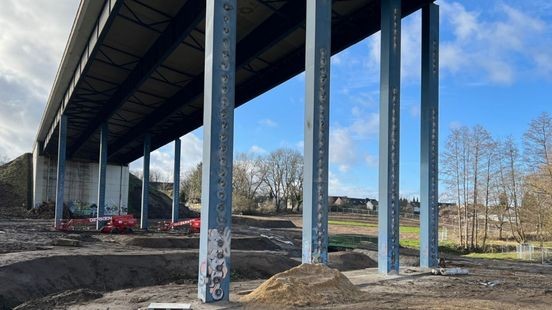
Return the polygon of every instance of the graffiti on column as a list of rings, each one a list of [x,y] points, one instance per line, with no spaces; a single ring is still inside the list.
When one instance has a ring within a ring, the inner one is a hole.
[[[231,171],[230,167],[232,155],[228,148],[228,141],[232,134],[230,130],[231,114],[233,107],[230,101],[234,99],[229,97],[229,92],[234,74],[231,70],[230,56],[231,52],[231,22],[231,17],[230,13],[234,8],[231,3],[226,1],[222,3],[223,12],[222,35],[220,70],[215,72],[220,72],[220,98],[218,114],[220,123],[220,133],[218,137],[218,143],[219,147],[217,151],[218,168],[216,192],[216,228],[208,230],[208,249],[206,262],[201,262],[199,282],[201,295],[206,296],[207,287],[211,296],[215,301],[221,300],[228,292],[224,292],[222,285],[225,278],[229,277],[227,260],[230,256],[231,231],[227,224],[226,207],[230,205],[227,190],[232,186],[228,182]]]

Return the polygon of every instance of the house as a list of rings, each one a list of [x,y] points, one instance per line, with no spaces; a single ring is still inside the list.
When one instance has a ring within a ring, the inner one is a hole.
[[[345,196],[328,196],[328,204],[330,207],[349,208],[360,209],[375,210],[377,209],[378,201],[374,199],[366,198],[352,198]]]
[[[379,204],[377,200],[376,199],[372,199],[368,198],[366,203],[367,207],[367,209],[372,211],[376,211],[378,210],[378,206]]]

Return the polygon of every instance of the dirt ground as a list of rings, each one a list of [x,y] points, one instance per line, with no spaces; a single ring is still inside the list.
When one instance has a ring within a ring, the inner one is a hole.
[[[272,275],[289,269],[300,264],[301,230],[291,225],[287,218],[280,218],[276,221],[260,218],[245,217],[233,220],[231,303],[212,305],[203,305],[197,301],[197,252],[198,236],[183,236],[179,234],[138,232],[132,235],[107,235],[94,232],[63,233],[50,230],[51,221],[37,220],[0,220],[0,309],[9,309],[20,305],[18,309],[130,309],[146,308],[152,302],[184,302],[193,304],[194,309],[241,309],[249,306],[238,301],[242,296],[251,291]],[[464,276],[435,276],[414,267],[405,267],[398,276],[382,276],[377,273],[377,256],[373,245],[360,250],[330,253],[330,267],[340,269],[364,293],[360,302],[332,304],[317,308],[326,309],[389,309],[420,308],[451,309],[465,307],[476,309],[549,309],[552,304],[552,267],[523,263],[470,259],[449,256],[449,265],[467,268],[471,274]],[[58,239],[76,240],[79,246],[54,246]],[[346,228],[341,227],[330,227],[331,234]],[[282,308],[264,304],[263,308]],[[402,266],[409,263],[401,258]],[[295,217],[291,222],[301,224]],[[416,266],[416,258],[410,264]],[[400,253],[414,254],[405,250]],[[354,233],[363,233],[355,229]]]

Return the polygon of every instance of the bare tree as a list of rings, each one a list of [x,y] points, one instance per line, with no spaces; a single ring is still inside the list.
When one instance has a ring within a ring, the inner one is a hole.
[[[509,201],[508,218],[514,238],[520,243],[525,242],[526,238],[521,215],[520,210],[521,205],[520,200],[522,197],[523,177],[519,163],[520,155],[516,144],[513,138],[509,137],[504,141],[502,149],[504,156],[504,164],[502,168],[502,177],[503,187],[508,196]]]
[[[533,207],[529,214],[533,216],[533,220],[536,227],[536,233],[541,243],[541,248],[544,244],[544,237],[547,232],[552,234],[552,227],[546,227],[552,217],[552,117],[546,111],[530,122],[528,130],[524,133],[524,157],[529,173],[527,180],[528,199],[523,200]]]
[[[261,160],[258,156],[255,158],[245,153],[240,153],[234,161],[233,172],[233,203],[235,207],[234,210],[245,210],[250,211],[255,206],[257,198],[262,186],[265,172],[267,173],[266,169],[262,169]]]
[[[450,192],[455,192],[457,212],[458,229],[458,233],[460,244],[464,244],[464,238],[463,230],[461,204],[462,206],[461,184],[460,180],[461,176],[461,153],[460,149],[461,139],[461,131],[458,129],[453,129],[448,137],[442,159],[441,171],[445,176],[444,182],[448,187]]]
[[[493,175],[495,175],[495,167],[494,163],[496,159],[496,147],[497,145],[491,136],[488,133],[486,143],[484,146],[484,161],[487,163],[484,163],[485,169],[484,175],[485,179],[485,186],[484,193],[485,191],[484,206],[485,216],[483,241],[482,242],[482,247],[485,248],[488,236],[489,230],[489,215],[491,199]]]
[[[302,178],[302,165],[298,165],[302,160],[302,156],[297,150],[282,148],[272,152],[262,159],[261,166],[264,172],[263,175],[263,182],[267,187],[269,197],[274,201],[277,213],[282,210],[280,209],[287,207],[288,199],[292,199],[293,193],[297,193],[297,188],[302,186],[302,180],[298,182],[298,178]]]

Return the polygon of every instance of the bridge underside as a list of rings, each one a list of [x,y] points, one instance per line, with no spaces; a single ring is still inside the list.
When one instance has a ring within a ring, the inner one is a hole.
[[[108,138],[109,162],[125,164],[143,156],[143,140],[146,133],[151,135],[152,151],[201,126],[203,121],[203,86],[205,31],[205,0],[171,1],[112,1],[112,11],[106,19],[106,27],[92,36],[98,35],[94,47],[86,49],[88,61],[76,68],[79,78],[72,81],[64,98],[64,113],[67,117],[67,156],[71,159],[98,160],[101,123],[107,121],[109,130]],[[237,2],[236,106],[243,104],[304,70],[306,1],[250,1]],[[347,1],[333,1],[331,54],[335,54],[374,33],[380,29],[380,0],[351,0]],[[38,136],[46,155],[56,155],[59,122],[53,122],[48,132]],[[403,1],[401,15],[405,16],[420,8],[427,0]]]
[[[330,89],[330,56],[380,30],[381,36],[378,243],[378,265],[381,273],[399,272],[400,65],[401,51],[401,18],[422,8],[422,44],[420,200],[421,204],[420,265],[424,268],[437,266],[438,196],[438,130],[439,12],[432,0],[313,0],[301,1],[247,0],[202,0],[174,1],[106,0],[98,11],[99,16],[66,90],[57,83],[68,74],[59,73],[39,132],[37,145],[47,157],[57,156],[56,197],[56,226],[60,224],[63,207],[65,168],[66,159],[98,161],[98,221],[106,202],[107,162],[125,164],[143,156],[143,171],[141,229],[148,229],[148,181],[150,151],[175,140],[175,155],[180,153],[179,137],[203,125],[202,203],[199,260],[198,295],[205,302],[228,300],[230,277],[234,108],[305,70],[304,170],[302,259],[304,263],[328,263],[328,176]],[[179,188],[179,155],[175,163],[174,188]],[[59,96],[62,101],[56,113],[52,107]],[[178,201],[174,201],[173,221],[176,221]],[[84,0],[85,5],[98,2]]]

